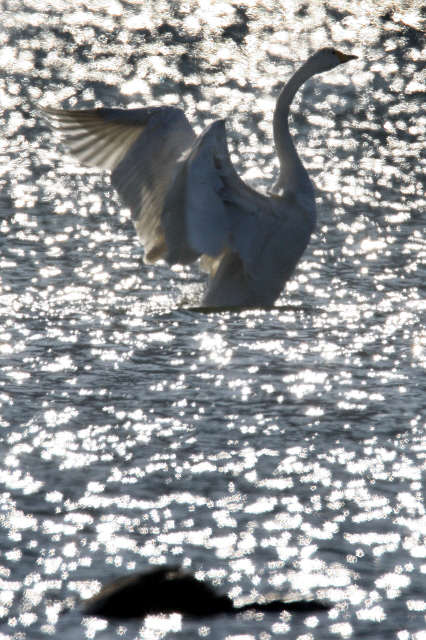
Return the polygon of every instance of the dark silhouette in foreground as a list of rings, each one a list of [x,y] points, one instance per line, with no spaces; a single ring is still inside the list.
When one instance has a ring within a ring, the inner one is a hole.
[[[176,613],[198,616],[207,616],[222,613],[239,613],[251,610],[266,612],[277,612],[284,611],[304,613],[330,609],[330,607],[321,602],[304,600],[287,602],[278,600],[263,603],[255,602],[239,607],[235,607],[231,598],[225,595],[219,595],[210,587],[197,579],[192,575],[175,568],[163,567],[127,578],[118,579],[106,586],[96,595],[81,604],[85,614],[109,618],[140,618],[148,615]]]

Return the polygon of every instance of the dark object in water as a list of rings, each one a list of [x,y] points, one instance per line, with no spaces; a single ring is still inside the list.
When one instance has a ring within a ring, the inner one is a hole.
[[[295,601],[287,602],[276,600],[265,603],[254,602],[240,607],[235,607],[231,598],[225,595],[218,595],[212,588],[195,578],[192,574],[184,572],[176,568],[164,567],[149,572],[116,580],[105,587],[97,594],[82,604],[85,614],[109,618],[139,618],[152,614],[180,613],[195,616],[206,616],[221,613],[238,613],[250,610],[276,612],[282,611],[307,612],[330,609],[327,605],[316,601]]]

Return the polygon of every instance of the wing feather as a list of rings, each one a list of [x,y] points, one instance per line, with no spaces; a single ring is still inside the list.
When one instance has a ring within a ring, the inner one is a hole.
[[[202,260],[202,265],[215,271],[217,267],[217,259],[221,257],[227,248],[238,253],[249,272],[259,251],[259,239],[266,234],[266,229],[279,221],[269,198],[253,190],[242,181],[232,164],[227,145],[224,120],[217,120],[208,126],[200,135],[189,150],[177,165],[175,176],[166,198],[162,216],[162,221],[169,252],[167,259],[171,263],[184,262],[186,255],[194,254],[198,255],[205,254],[211,258]]]
[[[130,124],[112,121],[108,121],[108,109],[78,110],[63,110],[50,108],[44,108],[45,114],[52,119],[54,126],[60,130],[65,144],[72,150],[74,155],[84,164],[105,169],[113,169],[126,154],[131,146],[143,131],[147,124],[142,117],[139,123]],[[116,112],[120,110],[109,110]]]
[[[140,240],[145,247],[145,262],[157,261],[166,250],[161,222],[161,214],[166,194],[171,184],[176,163],[182,154],[192,145],[196,136],[183,111],[174,107],[150,107],[138,109],[115,109],[65,110],[45,108],[45,112],[62,134],[64,142],[81,162],[87,165],[111,170],[111,182],[132,214],[132,218]]]

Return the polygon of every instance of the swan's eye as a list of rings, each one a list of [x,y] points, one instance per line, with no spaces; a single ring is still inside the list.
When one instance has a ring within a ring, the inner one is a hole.
[[[336,50],[334,49],[332,49],[332,54],[336,55]]]

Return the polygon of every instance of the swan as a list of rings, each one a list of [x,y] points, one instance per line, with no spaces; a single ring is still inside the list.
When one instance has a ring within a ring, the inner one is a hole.
[[[179,264],[188,265],[199,259],[201,268],[210,273],[210,281],[202,303],[203,307],[270,307],[275,303],[305,250],[316,225],[316,211],[314,187],[296,149],[290,133],[288,120],[290,107],[298,90],[309,78],[357,58],[327,46],[316,51],[296,70],[279,95],[273,117],[273,134],[280,167],[278,179],[267,196],[244,184],[231,162],[226,138],[225,121],[219,118],[210,124],[197,137],[183,110],[170,106],[147,107],[135,109],[99,108],[84,110],[65,110],[48,107],[43,109],[53,126],[59,129],[64,142],[82,163],[111,171],[111,182],[130,211],[139,238],[145,249],[144,260],[148,265],[164,258],[169,265]]]

